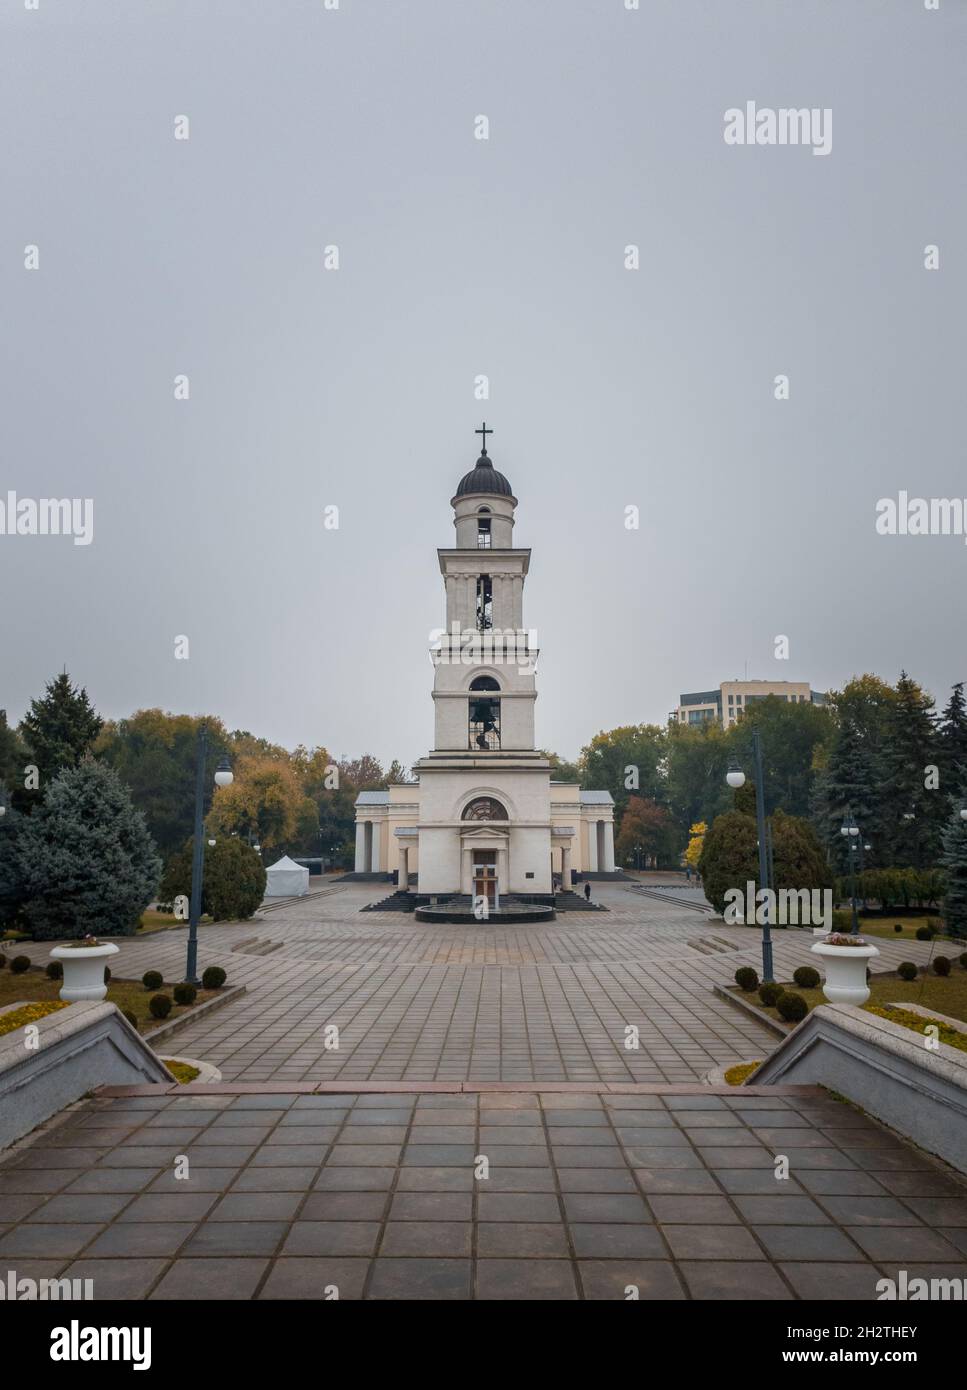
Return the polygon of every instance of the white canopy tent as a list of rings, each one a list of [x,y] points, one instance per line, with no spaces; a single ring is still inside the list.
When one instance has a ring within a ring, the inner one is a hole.
[[[266,870],[267,879],[265,893],[265,898],[300,896],[307,892],[309,883],[309,870],[286,856]]]

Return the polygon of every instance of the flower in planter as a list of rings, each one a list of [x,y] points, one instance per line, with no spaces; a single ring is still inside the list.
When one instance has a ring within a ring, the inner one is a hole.
[[[83,949],[97,947],[101,944],[95,936],[88,934],[82,940],[65,943],[69,949]]]
[[[832,933],[822,938],[822,944],[835,946],[848,947],[866,947],[871,944],[861,937],[852,934]]]

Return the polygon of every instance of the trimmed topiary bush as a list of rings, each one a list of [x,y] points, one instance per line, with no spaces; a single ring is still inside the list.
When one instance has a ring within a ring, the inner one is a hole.
[[[819,972],[813,967],[808,965],[804,965],[799,967],[794,971],[793,978],[795,984],[803,989],[813,989],[819,986],[820,980]]]
[[[902,962],[897,968],[897,972],[901,979],[908,981],[912,981],[916,979],[918,971],[917,965],[912,962]]]
[[[175,985],[173,989],[173,995],[175,1003],[185,1006],[193,1004],[197,996],[197,988],[192,984],[185,981]]]
[[[0,949],[0,970],[5,969],[7,965],[7,957],[5,953]]]
[[[138,1030],[138,1021],[136,1016],[130,1009],[123,1009],[122,1014],[135,1030]]]
[[[209,966],[204,971],[202,977],[202,987],[206,990],[212,990],[217,989],[223,986],[227,978],[225,970],[217,966]]]
[[[927,941],[931,939],[931,931],[929,927],[923,926],[917,928],[915,934],[917,940],[923,941]]]
[[[142,977],[142,983],[146,990],[153,991],[159,990],[163,984],[163,977],[160,971],[152,970],[148,970]]]
[[[219,838],[214,846],[205,845],[201,911],[215,921],[247,919],[251,917],[259,907],[265,894],[266,872],[259,853],[240,839],[228,836]],[[190,844],[171,857],[160,886],[160,896],[170,902],[181,893],[191,898],[192,852]]]
[[[894,931],[897,933],[902,933],[903,929],[902,924],[898,923],[894,925]]]
[[[783,986],[775,982],[765,982],[759,986],[758,994],[761,1001],[766,1007],[771,1007],[775,1005],[777,999],[783,992]]]
[[[149,1001],[149,1010],[152,1016],[157,1019],[162,1020],[168,1017],[172,1009],[172,1000],[167,995],[161,994],[155,994]]]
[[[776,1003],[776,1008],[782,1019],[788,1022],[800,1022],[809,1012],[807,1003],[802,996],[790,991],[782,992]]]
[[[939,976],[947,977],[950,973],[951,967],[951,960],[945,956],[941,955],[935,958],[932,963],[935,973]]]
[[[45,973],[50,980],[59,980],[63,978],[63,964],[59,961],[52,961],[47,964]]]
[[[29,957],[22,955],[13,958],[10,963],[10,968],[13,974],[20,974],[26,972],[31,967],[31,961]]]
[[[963,968],[967,969],[967,952],[965,952],[960,955],[959,960],[960,964]]]

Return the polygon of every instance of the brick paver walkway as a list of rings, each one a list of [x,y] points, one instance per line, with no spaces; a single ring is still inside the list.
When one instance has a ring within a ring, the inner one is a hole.
[[[0,1265],[30,1278],[93,1278],[95,1298],[210,1299],[339,1298],[476,1299],[872,1299],[883,1276],[963,1277],[967,1240],[967,1185],[859,1113],[811,1088],[644,1093],[456,1089],[452,1092],[369,1094],[135,1094],[90,1100],[0,1164]],[[790,1178],[777,1182],[773,1165],[780,1154],[789,1160]],[[190,1177],[175,1177],[175,1159],[189,1155]],[[474,1175],[480,1155],[490,1163],[487,1178]]]
[[[267,913],[249,923],[206,926],[200,930],[199,965],[221,964],[232,983],[245,983],[247,995],[176,1036],[177,1051],[215,1063],[226,1081],[472,1080],[678,1083],[700,1081],[714,1065],[763,1056],[776,1045],[773,1034],[713,994],[713,983],[731,983],[737,965],[760,965],[759,932],[725,925],[687,908],[640,895],[626,885],[595,885],[594,898],[609,907],[609,913],[573,913],[540,927],[446,926],[416,923],[410,914],[360,914],[363,904],[385,895],[385,885],[350,885]],[[171,981],[183,977],[186,933],[180,930],[122,942],[113,973],[136,978],[156,967]],[[777,977],[789,979],[797,964],[812,963],[809,932],[776,932]],[[932,948],[925,943],[881,941],[885,969],[904,959],[926,960]],[[253,955],[244,943],[254,938],[278,946],[270,955]],[[329,1024],[339,1027],[339,1050],[326,1051],[323,1029]],[[639,1029],[638,1050],[626,1048],[627,1027]],[[38,962],[48,960],[49,945],[26,948]]]

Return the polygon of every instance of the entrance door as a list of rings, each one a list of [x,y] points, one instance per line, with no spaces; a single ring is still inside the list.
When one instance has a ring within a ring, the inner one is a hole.
[[[474,854],[473,871],[474,897],[487,899],[488,909],[498,906],[497,894],[498,889],[496,865],[496,851],[476,850]]]

